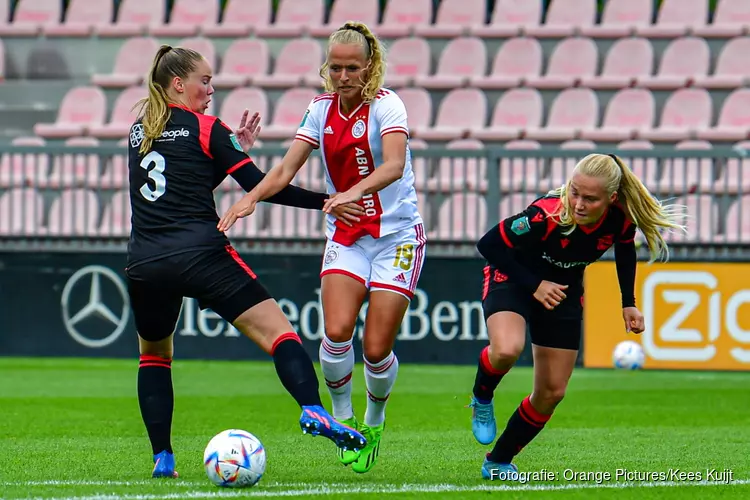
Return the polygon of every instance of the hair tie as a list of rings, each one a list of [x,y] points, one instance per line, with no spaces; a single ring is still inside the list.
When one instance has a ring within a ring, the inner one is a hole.
[[[360,26],[354,25],[347,23],[338,30],[341,31],[351,30],[360,33],[364,37],[368,47],[368,49],[372,54],[372,48],[369,40],[364,30]]]

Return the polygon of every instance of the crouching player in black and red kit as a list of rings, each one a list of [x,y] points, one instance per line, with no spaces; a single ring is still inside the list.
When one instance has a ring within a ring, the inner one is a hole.
[[[224,233],[218,230],[219,219],[212,192],[229,174],[248,192],[264,177],[247,155],[259,132],[257,113],[249,122],[245,111],[239,129],[234,133],[218,119],[204,114],[213,93],[210,66],[200,54],[188,49],[162,46],[155,57],[148,79],[149,96],[143,101],[143,114],[129,130],[129,173],[132,225],[126,273],[131,304],[139,337],[140,359],[137,384],[140,409],[154,453],[153,477],[177,477],[170,439],[174,399],[171,373],[173,334],[184,296],[196,298],[201,308],[210,308],[272,356],[279,379],[302,409],[300,424],[304,431],[325,436],[344,449],[362,449],[367,443],[360,433],[339,423],[322,407],[317,377],[311,360],[286,317],[253,272],[235,251]],[[267,201],[321,211],[328,195],[289,186]],[[335,217],[350,225],[364,211],[353,203],[337,208]]]
[[[633,172],[614,155],[591,154],[580,161],[566,184],[534,202],[521,213],[505,219],[481,238],[476,247],[489,263],[484,270],[483,307],[490,343],[481,353],[470,405],[473,409],[472,428],[475,437],[481,444],[489,444],[495,439],[496,429],[493,405],[493,391],[523,351],[528,326],[530,333],[534,366],[534,391],[521,402],[482,465],[482,476],[486,479],[515,479],[518,470],[512,460],[543,428],[562,399],[576,362],[581,338],[584,297],[583,278],[586,266],[597,261],[613,244],[626,332],[642,333],[644,326],[643,316],[635,306],[634,288],[637,258],[634,240],[637,228],[643,233],[653,261],[661,255],[668,257],[668,249],[659,229],[684,229],[675,221],[679,207],[663,205],[653,197]]]

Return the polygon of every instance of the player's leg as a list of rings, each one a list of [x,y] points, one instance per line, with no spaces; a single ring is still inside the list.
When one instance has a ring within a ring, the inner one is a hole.
[[[137,381],[137,391],[140,411],[147,431],[152,448],[154,463],[153,477],[176,477],[174,456],[171,444],[171,431],[174,402],[171,367],[173,352],[173,335],[183,298],[170,290],[150,282],[134,279],[129,276],[127,280],[130,300],[139,337],[140,360]]]
[[[326,246],[321,272],[321,297],[325,327],[325,335],[319,347],[319,358],[326,385],[331,396],[334,417],[349,427],[359,429],[359,423],[354,412],[352,402],[352,375],[355,362],[354,352],[352,347],[354,331],[359,312],[367,294],[370,271],[370,263],[363,251],[356,245],[348,247],[329,241]],[[358,458],[359,452],[338,450],[338,458],[345,466],[353,462]]]
[[[362,431],[369,442],[352,465],[354,472],[365,473],[372,469],[378,459],[386,418],[386,405],[397,379],[399,364],[397,357],[393,350],[394,343],[404,317],[417,286],[425,258],[426,242],[422,224],[380,239],[373,248],[371,291],[363,338],[364,371],[367,390],[367,406]]]

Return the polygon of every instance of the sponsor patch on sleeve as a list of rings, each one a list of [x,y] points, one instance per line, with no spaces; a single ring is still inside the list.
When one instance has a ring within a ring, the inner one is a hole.
[[[511,230],[517,235],[521,235],[526,233],[530,231],[530,224],[527,216],[523,216],[513,221],[511,225]]]

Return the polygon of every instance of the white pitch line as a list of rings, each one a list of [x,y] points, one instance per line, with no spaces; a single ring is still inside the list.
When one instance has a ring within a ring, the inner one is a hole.
[[[358,486],[352,485],[323,486],[315,488],[307,488],[271,491],[261,489],[237,490],[199,491],[190,492],[134,495],[99,494],[97,495],[53,498],[37,497],[31,500],[168,500],[184,498],[197,499],[251,497],[262,497],[267,498],[280,497],[313,496],[336,494],[356,494],[429,493],[485,492],[500,491],[548,491],[594,489],[656,488],[669,487],[749,485],[750,480],[742,479],[729,482],[707,481],[683,482],[666,481],[662,482],[654,482],[590,483],[542,484],[502,485],[458,485],[448,484],[426,485],[415,484]]]

